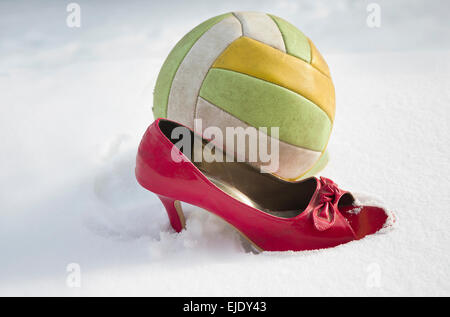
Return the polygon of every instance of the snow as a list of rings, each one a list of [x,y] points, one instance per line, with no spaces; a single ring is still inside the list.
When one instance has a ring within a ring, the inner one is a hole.
[[[0,158],[0,295],[106,295],[213,296],[408,295],[450,295],[449,258],[450,197],[449,164],[450,46],[448,41],[450,30],[445,8],[423,1],[393,2],[379,1],[382,9],[382,28],[372,30],[365,25],[367,2],[335,1],[293,2],[250,1],[242,5],[239,1],[170,3],[173,13],[168,14],[169,4],[160,5],[131,1],[125,10],[120,2],[105,4],[79,1],[82,9],[82,28],[70,29],[65,26],[65,4],[43,1],[39,7],[20,1],[0,2],[0,131],[2,148]],[[224,11],[256,9],[287,18],[304,30],[323,52],[331,68],[337,92],[337,115],[329,149],[332,160],[321,174],[332,179],[343,188],[356,192],[359,200],[381,202],[398,215],[398,226],[393,230],[331,249],[306,252],[264,252],[258,255],[246,252],[238,234],[221,220],[194,206],[184,205],[187,216],[187,230],[176,235],[170,228],[162,206],[155,196],[138,186],[133,175],[136,148],[142,134],[151,121],[152,90],[160,67],[169,50],[186,31],[208,17]],[[81,288],[68,288],[66,267],[72,262],[81,266]]]

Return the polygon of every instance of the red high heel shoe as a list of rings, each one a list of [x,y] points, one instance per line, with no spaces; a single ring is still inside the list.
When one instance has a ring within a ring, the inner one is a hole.
[[[137,157],[136,178],[143,187],[158,195],[167,210],[172,227],[179,233],[185,226],[185,221],[179,201],[195,205],[207,210],[222,218],[233,226],[259,250],[279,251],[290,250],[306,250],[326,248],[349,242],[377,232],[387,223],[388,215],[382,208],[371,206],[355,206],[353,197],[349,192],[341,190],[334,182],[325,178],[309,178],[297,183],[286,182],[271,175],[260,171],[243,162],[193,162],[174,144],[179,141],[171,138],[173,129],[179,127],[188,130],[192,138],[200,138],[202,144],[208,142],[187,128],[169,120],[157,119],[146,131],[140,144]],[[173,155],[181,159],[174,160]]]

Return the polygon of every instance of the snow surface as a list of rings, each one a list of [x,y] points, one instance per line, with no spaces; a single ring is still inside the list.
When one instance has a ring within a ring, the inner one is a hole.
[[[285,1],[167,2],[163,5],[133,1],[108,3],[79,1],[82,9],[82,26],[79,30],[66,28],[65,2],[42,1],[40,6],[18,1],[2,1],[0,5],[0,131],[2,148],[0,158],[0,295],[194,295],[250,296],[349,295],[450,295],[449,258],[450,199],[449,190],[450,27],[447,16],[449,4],[421,1],[379,1],[382,9],[382,28],[372,29],[365,25],[367,1]],[[323,52],[331,68],[337,92],[337,115],[329,149],[332,161],[321,174],[334,180],[343,188],[357,192],[360,199],[380,199],[400,218],[396,230],[330,249],[310,252],[246,253],[236,232],[221,220],[195,207],[186,205],[187,229],[178,235],[171,230],[161,205],[154,195],[138,186],[133,175],[135,152],[141,135],[152,120],[151,109],[152,90],[160,67],[169,50],[185,32],[206,18],[227,11],[256,9],[273,13],[286,18],[304,30]],[[69,288],[66,283],[68,263],[78,263],[81,268],[81,288]]]

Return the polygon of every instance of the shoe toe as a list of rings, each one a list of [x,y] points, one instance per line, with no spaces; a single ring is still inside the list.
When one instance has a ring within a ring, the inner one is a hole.
[[[357,239],[361,239],[367,235],[373,234],[377,232],[384,227],[387,222],[388,218],[388,214],[383,208],[374,206],[363,206],[357,207],[349,206],[342,209],[344,210],[340,210],[342,214],[347,220],[355,233]]]

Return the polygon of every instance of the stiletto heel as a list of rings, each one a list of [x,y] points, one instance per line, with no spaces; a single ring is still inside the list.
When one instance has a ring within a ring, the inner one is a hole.
[[[185,218],[182,209],[180,201],[160,195],[157,195],[163,204],[165,208],[169,218],[170,223],[173,228],[176,232],[180,232],[181,230],[185,228]]]

